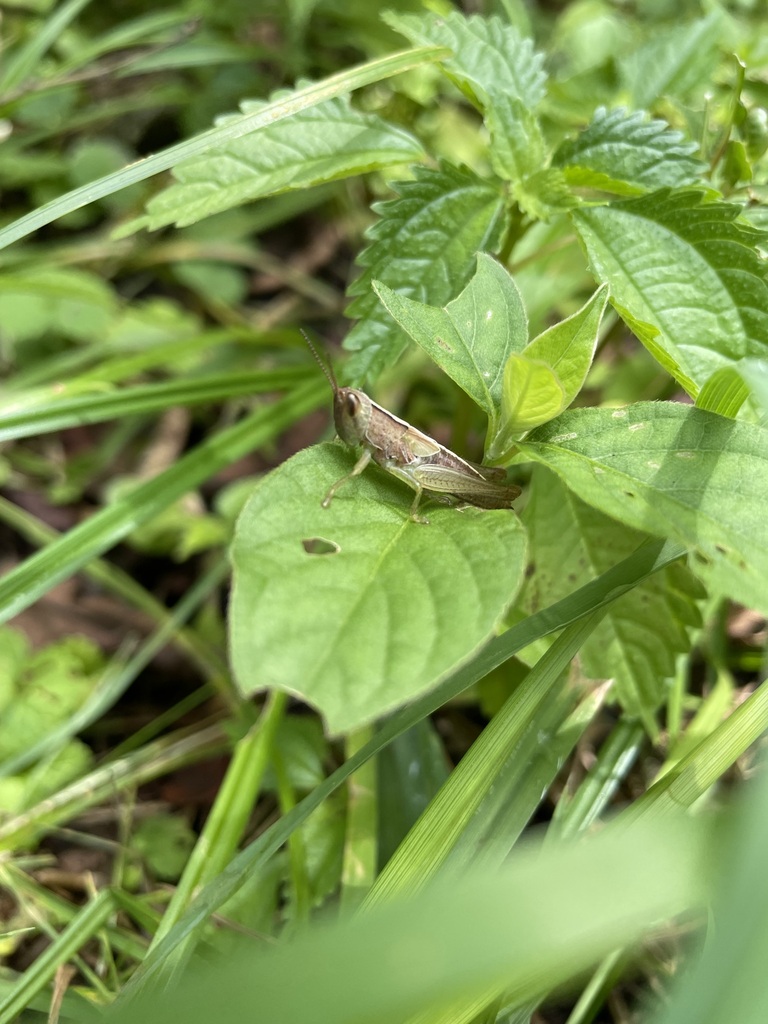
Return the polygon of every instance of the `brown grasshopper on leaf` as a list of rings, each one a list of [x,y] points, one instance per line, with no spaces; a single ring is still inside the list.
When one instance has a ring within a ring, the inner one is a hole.
[[[339,436],[347,445],[364,449],[351,472],[334,483],[322,500],[322,506],[327,508],[340,487],[349,480],[361,474],[371,460],[404,482],[416,491],[410,511],[410,519],[423,523],[429,522],[416,513],[424,491],[440,494],[442,499],[489,509],[511,508],[514,500],[521,493],[520,488],[506,483],[504,469],[482,466],[463,459],[427,435],[381,407],[362,390],[339,386],[331,367],[324,362],[307,335],[302,331],[305,340],[332,387],[334,399],[333,407],[335,427]]]

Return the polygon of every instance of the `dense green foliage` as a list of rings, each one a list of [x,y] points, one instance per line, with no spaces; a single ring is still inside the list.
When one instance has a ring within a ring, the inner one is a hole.
[[[7,555],[0,583],[0,946],[0,1021],[189,1019],[465,1024],[567,1020],[763,1021],[765,784],[726,800],[727,785],[752,769],[768,719],[764,653],[768,590],[768,91],[768,17],[757,3],[573,1],[559,6],[496,0],[470,16],[448,1],[398,0],[384,8],[326,0],[251,5],[184,0],[159,11],[145,3],[21,0],[4,12],[0,102],[0,352],[4,373],[0,406],[0,522]],[[305,325],[327,339],[331,372],[464,457],[493,468],[522,493],[514,508],[469,508],[427,490],[420,521],[405,483],[371,464],[322,506],[323,495],[355,466],[355,452],[320,440],[331,391],[299,334]],[[703,956],[679,932],[703,927],[711,907],[717,924]],[[660,1011],[649,999],[683,963],[691,968]]]

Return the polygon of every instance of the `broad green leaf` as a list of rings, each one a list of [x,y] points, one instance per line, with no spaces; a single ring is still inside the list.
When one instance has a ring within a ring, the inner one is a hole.
[[[510,354],[523,348],[527,338],[527,317],[518,291],[511,276],[503,266],[486,254],[478,252],[476,273],[461,294],[442,308],[408,299],[376,281],[375,290],[393,318],[431,357],[488,415],[490,436],[494,435],[501,403],[504,366]]]
[[[400,294],[438,305],[448,302],[470,280],[478,251],[498,251],[504,227],[504,201],[500,190],[468,170],[442,163],[438,169],[416,167],[414,180],[393,185],[399,197],[374,206],[381,219],[367,232],[371,244],[358,256],[358,264],[366,269],[349,287],[349,295],[354,297],[347,310],[348,315],[360,319],[345,338],[344,347],[359,352],[346,365],[351,380],[363,381],[366,376],[374,376],[398,357],[408,343],[406,335],[395,328],[371,288],[374,278]]]
[[[603,285],[581,309],[560,323],[547,329],[530,343],[521,354],[512,353],[505,365],[501,421],[498,433],[488,447],[487,456],[492,459],[501,459],[522,433],[553,418],[569,406],[581,389],[594,356],[600,323],[608,300],[608,287]]]
[[[634,528],[675,539],[694,550],[693,569],[717,589],[736,600],[764,611],[768,610],[768,518],[764,512],[768,501],[768,428],[732,421],[696,408],[673,403],[640,403],[623,409],[583,409],[568,412],[535,431],[519,444],[525,454],[552,467],[582,500]]]
[[[579,311],[544,331],[525,348],[524,353],[528,358],[541,360],[554,369],[564,389],[566,402],[570,404],[582,388],[593,359],[597,343],[600,324],[608,299],[608,286],[601,286]]]
[[[702,589],[685,567],[679,563],[669,566],[615,601],[583,645],[580,656],[583,672],[596,679],[614,679],[612,695],[619,699],[629,716],[642,719],[651,737],[658,732],[653,716],[666,697],[668,684],[674,674],[676,656],[691,649],[689,631],[701,621],[694,599],[703,596]],[[642,542],[642,535],[582,502],[555,474],[537,466],[533,473],[528,502],[521,516],[530,538],[529,557],[536,570],[527,581],[517,607],[528,615],[548,606],[630,554]]]
[[[740,207],[718,201],[708,202],[696,189],[677,192],[663,190],[640,198],[617,202],[608,206],[578,209],[572,216],[598,280],[610,283],[613,304],[621,314],[625,309],[634,320],[645,322],[660,332],[656,342],[699,388],[717,368],[747,356],[764,355],[768,341],[768,290],[763,263],[755,248],[766,236],[739,218]]]
[[[565,390],[557,373],[543,360],[532,358],[526,354],[511,353],[504,368],[504,381],[502,411],[502,424],[487,452],[488,457],[494,459],[503,457],[516,439],[528,430],[557,416],[568,404],[565,400]]]
[[[153,230],[171,223],[183,226],[255,199],[293,189],[300,189],[392,164],[422,158],[422,148],[413,136],[373,115],[356,111],[347,99],[338,97],[300,111],[289,117],[176,166],[173,173],[177,181],[147,203],[147,215],[135,224]],[[241,105],[243,115],[250,115],[264,108],[267,103],[247,101]],[[286,91],[272,98],[272,102],[284,100],[292,94]],[[223,126],[240,115],[220,119]]]
[[[641,109],[650,108],[659,100],[665,97],[678,101],[686,99],[692,92],[703,98],[705,90],[709,89],[719,50],[723,42],[724,14],[717,8],[704,18],[667,27],[665,31],[655,33],[648,41],[617,61],[619,75],[632,100],[632,106]]]
[[[333,733],[356,728],[434,687],[440,679],[467,659],[490,637],[521,582],[525,539],[516,516],[505,510],[487,512],[474,509],[428,508],[429,526],[409,520],[410,490],[373,468],[348,484],[325,510],[319,503],[330,485],[352,469],[352,456],[333,443],[300,452],[258,485],[240,518],[234,546],[235,583],[230,615],[232,664],[244,694],[271,687],[297,693],[320,710]]]
[[[574,139],[564,142],[555,154],[554,163],[562,169],[568,183],[574,186],[629,196],[666,187],[681,187],[702,181],[705,165],[694,155],[699,147],[662,121],[648,118],[644,112],[629,112],[623,109],[608,110],[602,106],[596,111],[590,124]]]
[[[415,44],[444,46],[453,51],[453,57],[444,62],[445,70],[471,98],[473,94],[481,100],[492,91],[517,98],[528,108],[534,109],[544,98],[546,77],[543,67],[543,55],[534,51],[532,39],[521,37],[516,28],[497,17],[464,16],[455,10],[444,16],[430,13],[422,15],[400,15],[388,13],[385,20]]]

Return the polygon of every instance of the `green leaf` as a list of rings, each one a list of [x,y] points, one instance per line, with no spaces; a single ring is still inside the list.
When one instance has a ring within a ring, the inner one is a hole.
[[[423,15],[400,15],[388,13],[384,19],[414,44],[446,46],[455,54],[443,64],[446,71],[471,99],[472,93],[483,101],[491,92],[518,98],[529,110],[537,107],[544,97],[546,77],[543,67],[543,55],[534,51],[532,39],[522,38],[516,28],[497,17],[465,16],[455,10],[445,16],[430,13]]]
[[[614,679],[613,691],[630,717],[641,718],[652,738],[658,731],[653,716],[666,697],[669,680],[674,676],[676,656],[690,649],[690,629],[701,622],[695,600],[703,596],[702,589],[685,567],[676,562],[617,599],[584,643],[579,656],[584,673],[596,679]],[[642,535],[582,502],[555,474],[537,466],[533,473],[528,501],[521,516],[530,538],[530,559],[536,570],[528,579],[518,607],[528,615],[552,604],[630,554],[642,541]]]
[[[490,434],[495,434],[502,399],[504,366],[511,353],[521,350],[527,337],[527,319],[520,295],[508,270],[492,257],[478,252],[477,269],[471,281],[459,296],[441,309],[399,295],[377,281],[374,288],[389,312],[397,322],[472,399],[487,414]]]
[[[367,376],[374,376],[398,357],[408,343],[406,334],[393,328],[391,318],[384,312],[371,287],[374,278],[398,293],[438,305],[448,302],[469,280],[479,250],[498,251],[504,227],[504,202],[500,190],[468,170],[442,163],[438,169],[416,167],[414,181],[393,184],[399,198],[378,204],[374,208],[381,218],[368,232],[370,243],[357,260],[365,269],[349,288],[349,295],[355,297],[347,309],[348,315],[360,319],[345,338],[344,348],[360,352],[346,364],[350,379],[361,381]]]
[[[608,286],[601,286],[581,309],[560,323],[548,328],[528,345],[521,354],[511,354],[505,367],[500,429],[488,447],[487,456],[492,459],[501,459],[522,433],[553,418],[569,406],[581,389],[594,356],[600,323],[608,298]]]
[[[749,388],[739,371],[740,363],[733,366],[723,367],[715,371],[706,382],[697,397],[695,406],[729,418],[735,418],[744,402],[749,396]]]
[[[409,520],[410,491],[372,468],[347,486],[326,510],[319,503],[331,484],[351,470],[351,457],[338,446],[329,444],[300,452],[257,486],[239,521],[233,555],[235,582],[230,616],[232,661],[240,687],[246,693],[270,687],[297,693],[319,709],[333,732],[352,730],[434,687],[442,677],[470,657],[491,635],[520,583],[524,557],[524,538],[517,517],[507,511],[430,509],[428,527]],[[331,547],[330,551],[311,542],[321,540]]]
[[[0,274],[0,318],[4,337],[10,340],[21,341],[37,337],[49,332],[80,340],[102,337],[106,333],[118,311],[118,306],[113,292],[101,277],[79,270],[34,266],[28,269]]]
[[[519,445],[527,455],[552,467],[582,500],[634,528],[676,539],[695,551],[693,569],[718,590],[747,605],[768,611],[768,517],[764,514],[768,498],[768,428],[728,420],[697,408],[673,403],[639,403],[624,409],[584,409],[570,411],[533,432]]]
[[[622,108],[611,110],[601,107],[595,113],[591,122],[577,137],[562,144],[555,155],[554,163],[562,169],[569,184],[624,195],[632,195],[667,187],[681,187],[697,183],[703,178],[705,166],[696,156],[697,144],[686,140],[682,134],[669,128],[665,122],[647,117],[643,112],[630,113]]]
[[[708,203],[698,190],[664,191],[596,208],[582,208],[571,214],[597,278],[610,283],[613,304],[623,316],[626,310],[634,321],[642,321],[659,332],[656,343],[699,388],[717,368],[747,356],[764,354],[768,339],[768,288],[763,264],[755,248],[766,236],[739,218],[740,207],[718,201]]]
[[[201,219],[264,196],[315,185],[392,164],[422,158],[422,147],[413,136],[373,115],[354,110],[346,98],[338,97],[298,112],[289,117],[176,166],[173,173],[177,181],[147,203],[147,215],[135,224],[153,230],[171,223],[185,227]],[[243,116],[253,114],[267,106],[264,102],[245,101],[241,106]],[[269,102],[285,100],[291,93],[283,90]],[[231,115],[217,122],[224,125],[242,115]]]
[[[511,352],[521,350],[527,337],[527,317],[518,291],[511,276],[503,266],[487,254],[477,253],[477,271],[461,294],[441,309],[403,297],[379,282],[373,282],[376,292],[392,317],[428,354],[488,415],[490,435],[494,433],[502,398],[503,368]]]
[[[434,40],[454,50],[454,57],[444,63],[445,71],[469,99],[482,111],[491,136],[490,159],[496,174],[512,183],[511,192],[521,208],[533,218],[543,218],[572,204],[559,172],[547,168],[549,155],[535,110],[543,99],[546,76],[543,70],[543,56],[534,51],[532,40],[521,36],[516,28],[497,17],[467,17],[455,11],[444,17],[432,15],[387,15],[386,20],[413,42]]]
[[[618,71],[624,87],[629,93],[634,108],[649,108],[664,97],[680,101],[695,93],[702,99],[704,91],[710,87],[711,78],[723,40],[723,13],[717,7],[707,17],[666,27],[665,31],[656,33],[645,43],[618,60]]]

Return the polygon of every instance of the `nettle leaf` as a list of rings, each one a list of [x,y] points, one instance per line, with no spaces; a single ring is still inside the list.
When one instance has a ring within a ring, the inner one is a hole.
[[[580,310],[543,332],[526,347],[522,353],[510,355],[504,370],[500,428],[488,448],[487,457],[501,460],[524,432],[553,418],[569,406],[581,389],[593,360],[598,338],[599,327],[608,299],[608,289],[605,285],[600,287]]]
[[[706,17],[686,23],[667,27],[645,43],[617,60],[618,71],[623,85],[632,98],[631,106],[637,108],[651,108],[657,100],[667,96],[680,101],[693,92],[702,94],[710,88],[722,41],[724,14],[716,8]]]
[[[613,305],[632,327],[639,320],[659,332],[653,343],[666,352],[697,391],[715,369],[749,355],[764,355],[768,341],[768,282],[756,247],[767,236],[739,218],[740,207],[722,202],[707,202],[699,190],[676,191],[662,190],[640,198],[574,211],[572,216],[597,278],[610,284]],[[647,344],[647,335],[641,332],[638,336]]]
[[[590,408],[570,411],[532,432],[518,445],[526,455],[551,467],[582,500],[629,526],[655,535],[674,538],[695,551],[694,570],[717,590],[751,607],[768,612],[768,517],[765,512],[768,495],[768,428],[727,419],[695,407],[661,402],[640,403],[618,410]]]
[[[400,15],[390,12],[385,15],[385,20],[415,45],[437,45],[449,47],[455,55],[444,63],[445,70],[470,98],[476,97],[484,107],[484,97],[497,93],[518,98],[527,108],[535,108],[544,99],[546,78],[543,68],[543,55],[534,51],[532,39],[521,37],[516,28],[497,17],[466,16],[454,11],[445,16],[431,14],[417,15]]]
[[[374,376],[398,357],[408,343],[407,335],[396,329],[372,290],[371,283],[374,278],[398,293],[438,305],[448,302],[468,281],[474,269],[478,250],[497,251],[505,228],[504,203],[501,190],[468,170],[456,168],[444,163],[437,169],[415,167],[415,180],[392,185],[399,197],[374,206],[381,219],[367,232],[371,242],[357,260],[365,269],[349,289],[349,294],[356,297],[347,310],[348,315],[360,318],[345,339],[344,347],[359,353],[347,362],[348,379],[361,381],[368,376]]]
[[[435,44],[450,47],[455,56],[444,63],[445,72],[482,112],[491,137],[490,157],[493,168],[500,177],[510,182],[512,194],[522,210],[534,219],[542,219],[572,206],[573,199],[559,170],[548,167],[549,154],[535,110],[544,98],[546,77],[543,68],[543,55],[534,51],[532,40],[521,36],[516,28],[497,17],[464,16],[454,11],[446,17],[431,15],[388,15],[387,20],[415,44]]]
[[[613,678],[613,693],[631,717],[639,717],[652,737],[658,733],[653,714],[665,700],[678,655],[690,650],[690,631],[702,621],[696,602],[704,596],[701,586],[683,564],[677,562],[612,602],[605,616],[582,646],[579,657],[584,672],[595,679]],[[646,536],[612,519],[581,501],[555,474],[538,465],[533,472],[527,503],[521,517],[529,535],[529,558],[534,569],[515,608],[529,615],[556,602],[632,553]]]
[[[562,169],[566,180],[570,185],[630,196],[667,187],[680,187],[701,183],[706,167],[695,155],[698,146],[660,120],[649,120],[643,112],[628,113],[625,109],[607,110],[601,107],[595,113],[591,122],[577,137],[562,144],[554,156],[554,163]]]
[[[422,158],[422,146],[413,136],[373,115],[355,110],[346,98],[339,97],[325,101],[260,129],[176,166],[173,172],[176,181],[147,203],[147,215],[134,225],[153,230],[166,225],[187,226],[204,218],[268,195],[304,188],[378,168]],[[217,120],[220,125],[266,106],[264,101],[244,101],[240,113]],[[291,95],[286,91],[273,96],[269,102]]]
[[[504,365],[512,352],[521,351],[527,341],[527,318],[521,297],[508,271],[489,255],[478,252],[476,273],[460,295],[441,308],[409,299],[376,281],[374,287],[386,309],[397,322],[430,356],[489,416],[489,436],[495,434],[501,402]]]
[[[349,483],[325,510],[319,503],[331,484],[352,469],[352,455],[335,444],[324,444],[295,455],[256,487],[239,520],[233,549],[234,585],[230,618],[232,663],[239,686],[245,694],[274,687],[301,696],[319,710],[333,733],[352,730],[425,692],[474,653],[493,633],[520,586],[525,559],[525,536],[517,516],[509,511],[428,507],[429,526],[409,520],[410,490],[374,468]]]

